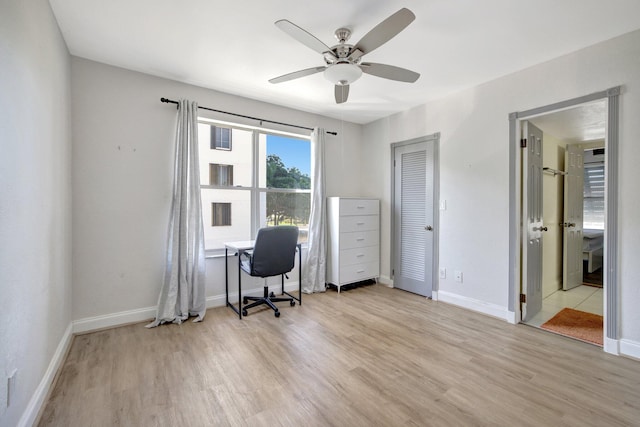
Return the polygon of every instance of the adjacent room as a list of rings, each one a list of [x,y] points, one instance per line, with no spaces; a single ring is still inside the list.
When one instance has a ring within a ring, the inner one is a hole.
[[[474,425],[637,425],[640,418],[640,215],[640,169],[640,3],[633,0],[543,0],[538,2],[409,0],[401,4],[366,0],[245,2],[145,0],[2,0],[0,16],[0,426],[223,425],[345,426]]]

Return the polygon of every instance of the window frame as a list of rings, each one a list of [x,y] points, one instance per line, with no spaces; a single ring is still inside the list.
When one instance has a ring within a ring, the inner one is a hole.
[[[589,188],[588,195],[583,194],[583,220],[585,223],[587,218],[592,218],[595,216],[602,216],[602,223],[598,223],[594,227],[595,222],[591,221],[589,223],[589,227],[586,227],[583,222],[583,228],[587,229],[604,230],[605,226],[606,205],[605,204],[605,192],[606,166],[604,160],[585,163],[584,166],[584,184],[583,184],[585,192]],[[602,179],[602,189],[594,191],[593,192],[592,183],[589,179],[589,170],[598,169],[598,175],[602,170],[602,175],[597,177]],[[601,203],[603,209],[594,209],[590,208],[599,203]],[[597,193],[602,191],[602,195],[593,195]]]
[[[261,134],[269,135],[291,137],[289,138],[311,141],[311,134],[307,135],[264,128],[216,120],[201,116],[198,116],[198,122],[212,127],[217,126],[230,129],[230,147],[234,128],[235,129],[252,132],[251,145],[252,172],[251,181],[251,186],[233,185],[234,186],[212,185],[200,185],[200,189],[233,190],[250,191],[251,212],[250,233],[250,240],[254,240],[258,229],[262,226],[260,220],[260,200],[261,194],[274,193],[290,193],[311,194],[311,189],[272,188],[259,186],[260,167],[259,160],[260,162],[259,142]],[[205,249],[205,253],[207,257],[215,257],[224,256],[225,248]],[[223,148],[211,148],[218,150],[227,150]],[[301,245],[306,247],[306,242]]]

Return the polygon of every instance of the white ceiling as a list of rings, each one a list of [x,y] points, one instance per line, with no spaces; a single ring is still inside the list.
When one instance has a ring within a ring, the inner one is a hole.
[[[357,123],[366,123],[452,93],[640,28],[640,0],[407,0],[401,3],[379,0],[332,0],[312,1],[290,0],[49,0],[72,55],[242,96]],[[376,25],[403,6],[415,12],[416,20],[393,39],[365,57],[364,61],[390,64],[422,73],[414,84],[396,82],[366,75],[352,85],[348,102],[335,105],[332,85],[319,74],[275,85],[267,80],[287,73],[324,64],[322,56],[293,39],[273,25],[277,19],[288,19],[308,31],[329,46],[336,44],[333,34],[338,27],[347,26],[353,31],[350,43],[354,44]]]
[[[600,141],[605,139],[606,135],[607,107],[607,101],[603,99],[563,110],[546,114],[529,119],[533,123],[546,134],[550,134],[559,139],[567,143],[579,143]]]

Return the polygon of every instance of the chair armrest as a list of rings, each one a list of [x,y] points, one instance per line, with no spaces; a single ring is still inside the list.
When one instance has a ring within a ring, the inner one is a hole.
[[[247,250],[240,250],[239,252],[239,256],[245,256],[251,263],[252,261],[253,253],[253,249],[249,249]]]

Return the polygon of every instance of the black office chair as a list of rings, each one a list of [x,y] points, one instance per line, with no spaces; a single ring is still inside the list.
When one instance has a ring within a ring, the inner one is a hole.
[[[280,317],[280,312],[273,302],[289,301],[291,307],[295,305],[294,297],[284,296],[284,276],[293,269],[295,264],[295,258],[298,236],[298,228],[294,226],[276,226],[274,227],[261,228],[258,232],[253,250],[241,251],[240,268],[251,276],[265,278],[264,295],[260,297],[248,296],[243,297],[242,315],[247,316],[247,309],[265,304],[275,311],[275,317]],[[283,296],[277,297],[272,293],[268,293],[267,277],[277,276],[281,275],[282,281]],[[253,301],[249,305],[247,301]]]

